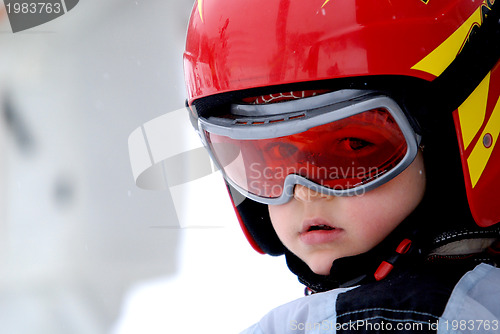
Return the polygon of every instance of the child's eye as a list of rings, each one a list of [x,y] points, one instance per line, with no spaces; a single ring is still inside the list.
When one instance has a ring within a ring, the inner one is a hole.
[[[344,148],[345,149],[349,151],[358,151],[367,148],[372,147],[374,144],[368,141],[359,138],[351,137],[347,137],[349,138],[345,138],[340,141]]]
[[[266,151],[274,157],[280,159],[289,157],[295,154],[298,150],[298,149],[295,145],[287,143],[274,143],[269,145],[266,149]]]

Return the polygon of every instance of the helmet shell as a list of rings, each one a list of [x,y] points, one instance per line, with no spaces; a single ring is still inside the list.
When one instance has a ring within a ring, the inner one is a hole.
[[[215,94],[251,88],[346,77],[374,75],[406,75],[431,80],[437,75],[452,61],[464,42],[465,35],[438,57],[438,65],[434,59],[430,68],[415,66],[454,33],[477,10],[480,3],[472,1],[400,0],[382,1],[360,0],[311,0],[305,1],[269,0],[236,1],[232,0],[199,0],[193,8],[188,30],[184,62],[189,103],[197,99]]]
[[[429,82],[440,76],[461,51],[468,38],[483,21],[495,0],[474,1],[470,0],[306,0],[248,0],[244,1],[226,0],[198,0],[193,8],[188,28],[184,61],[185,78],[189,105],[220,94],[258,88],[345,78],[389,76],[410,77]],[[484,227],[500,222],[500,194],[500,145],[496,145],[500,130],[500,105],[499,100],[500,78],[498,62],[496,68],[492,70],[469,98],[453,114],[460,150],[470,209],[477,224]],[[256,203],[242,205],[240,201],[234,205],[244,232],[257,251],[278,255],[284,250],[272,228],[263,205]],[[475,112],[471,106],[481,102],[481,112]],[[271,241],[261,238],[273,234]],[[268,225],[265,231],[253,230]]]
[[[469,206],[472,214],[478,226],[487,227],[500,222],[500,211],[499,207],[500,199],[500,145],[498,141],[500,133],[500,62],[487,75],[466,100],[453,114],[459,143]]]

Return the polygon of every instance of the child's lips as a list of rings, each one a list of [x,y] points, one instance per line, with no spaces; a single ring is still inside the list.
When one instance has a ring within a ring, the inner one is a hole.
[[[307,219],[303,221],[302,228],[300,234],[306,233],[311,231],[314,230],[331,230],[335,229],[335,226],[326,220],[322,218],[313,218],[311,219]]]
[[[312,219],[308,219],[304,221],[302,227],[299,237],[302,242],[308,245],[322,244],[331,242],[337,239],[343,231],[343,229],[338,228],[326,220],[322,218],[314,218]]]

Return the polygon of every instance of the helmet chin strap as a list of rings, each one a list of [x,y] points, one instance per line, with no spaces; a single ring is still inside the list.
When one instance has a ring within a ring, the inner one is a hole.
[[[425,259],[422,249],[425,245],[424,240],[418,236],[418,219],[416,214],[410,216],[380,244],[371,250],[362,254],[341,258],[333,261],[329,275],[320,275],[316,274],[300,259],[289,251],[285,252],[288,268],[297,275],[300,282],[308,287],[307,291],[318,292],[322,292],[341,287],[348,287],[357,285],[363,283],[372,282],[383,279],[395,268],[400,268],[417,264]]]
[[[349,287],[364,283],[379,281],[388,277],[391,273],[406,268],[425,264],[432,265],[448,265],[466,270],[471,269],[480,262],[485,262],[495,265],[500,264],[500,226],[496,226],[485,229],[476,227],[462,227],[452,231],[434,233],[427,227],[420,224],[423,218],[418,213],[423,210],[418,210],[411,215],[380,244],[373,249],[363,254],[342,258],[333,261],[329,275],[318,275],[311,271],[307,264],[289,251],[284,251],[289,269],[298,276],[299,281],[306,286],[306,294],[322,292],[341,287]],[[496,243],[486,249],[475,254],[467,254],[464,262],[464,256],[443,257],[429,256],[430,250],[448,243],[466,239],[476,239],[478,238],[498,238]]]
[[[329,275],[319,275],[312,272],[306,264],[293,254],[288,251],[285,252],[288,268],[297,275],[300,282],[308,287],[306,291],[314,293],[317,292],[322,292],[341,287],[349,287],[364,283],[378,281],[383,279],[395,268],[400,268],[406,264],[407,267],[410,263],[415,266],[420,251],[415,247],[410,247],[408,242],[410,239],[405,238],[392,252],[387,250],[383,251],[377,249],[355,256],[338,259],[333,262]],[[403,243],[405,252],[399,253],[399,251]],[[408,261],[411,257],[412,261]]]

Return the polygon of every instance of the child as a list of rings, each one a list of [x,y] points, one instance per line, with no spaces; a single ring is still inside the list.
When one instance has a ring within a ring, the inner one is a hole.
[[[199,0],[191,15],[184,58],[190,117],[216,163],[221,168],[243,230],[253,247],[261,253],[286,256],[288,266],[306,286],[309,296],[273,310],[246,333],[330,332],[437,332],[500,332],[500,280],[498,240],[500,230],[499,223],[500,150],[496,145],[500,125],[499,17],[495,2],[400,0],[385,2],[340,0],[330,1]]]

